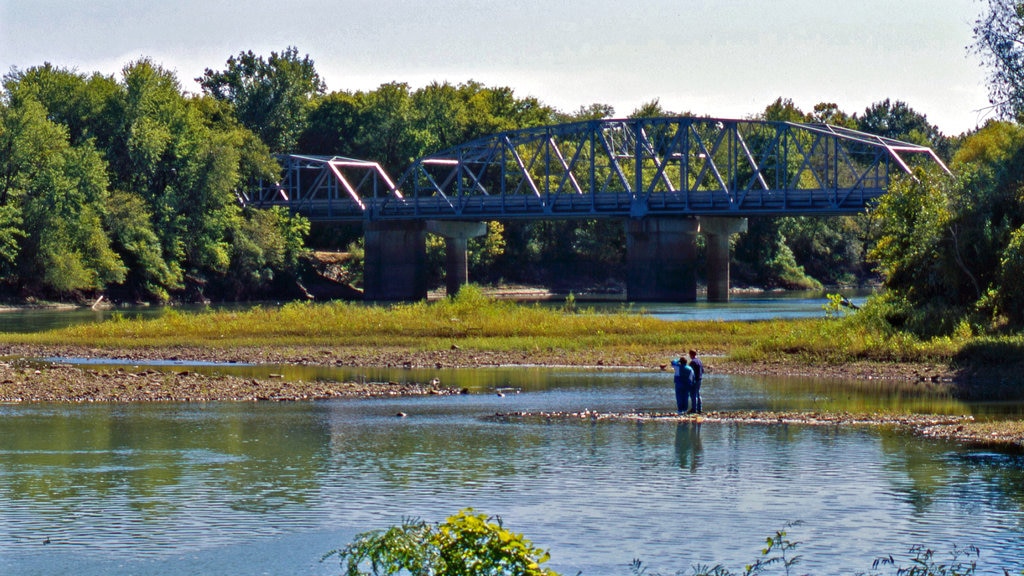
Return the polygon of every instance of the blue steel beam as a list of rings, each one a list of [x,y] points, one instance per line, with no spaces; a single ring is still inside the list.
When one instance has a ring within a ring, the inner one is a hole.
[[[283,206],[317,221],[360,221],[365,219],[380,197],[391,196],[401,201],[402,197],[394,182],[378,163],[369,161],[337,156],[295,155],[283,155],[276,157],[282,166],[281,178],[273,182],[261,182],[252,193],[240,195],[239,199],[243,205],[252,205],[258,207]]]
[[[810,214],[829,215],[861,212],[885,191],[894,175],[911,173],[911,158],[921,158],[949,171],[930,148],[829,125],[685,117],[590,121],[502,132],[420,158],[394,184],[376,163],[347,159],[301,156],[286,157],[283,181],[261,187],[252,203],[285,205],[315,220],[400,220],[423,219],[489,220],[563,218],[638,218],[646,216],[768,216]]]

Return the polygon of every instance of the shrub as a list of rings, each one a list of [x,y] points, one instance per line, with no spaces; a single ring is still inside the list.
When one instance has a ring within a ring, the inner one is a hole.
[[[504,528],[500,518],[474,514],[472,509],[464,509],[444,522],[434,525],[416,519],[407,519],[400,525],[384,530],[364,532],[343,548],[329,552],[324,558],[337,557],[346,576],[378,576],[405,573],[416,576],[558,576],[556,572],[539,566],[550,558],[547,552],[536,547],[527,539]]]

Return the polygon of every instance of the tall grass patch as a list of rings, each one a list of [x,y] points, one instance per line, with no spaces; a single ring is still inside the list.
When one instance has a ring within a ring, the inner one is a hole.
[[[857,361],[943,363],[975,358],[987,361],[1024,360],[1024,336],[973,336],[970,326],[946,336],[926,340],[894,328],[885,318],[886,311],[870,303],[858,312],[843,316],[750,322],[694,321],[666,321],[629,307],[606,313],[578,305],[558,308],[487,298],[476,286],[465,286],[457,297],[438,301],[376,305],[342,302],[321,303],[295,302],[276,308],[182,312],[171,310],[157,319],[132,319],[116,315],[111,321],[34,334],[4,334],[5,342],[47,345],[83,345],[100,348],[202,346],[226,347],[239,346],[342,346],[403,347],[415,350],[441,350],[455,346],[469,350],[530,352],[589,351],[629,357],[674,356],[691,347],[709,353],[726,354],[738,361],[777,361],[837,364]]]

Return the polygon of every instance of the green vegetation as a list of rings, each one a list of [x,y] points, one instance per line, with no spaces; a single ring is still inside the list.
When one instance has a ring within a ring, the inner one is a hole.
[[[801,543],[789,540],[786,529],[775,531],[775,534],[766,538],[766,547],[761,550],[761,555],[753,563],[746,566],[740,574],[744,576],[753,576],[761,574],[771,574],[774,567],[779,567],[778,572],[786,576],[790,576],[803,558],[795,552]],[[693,576],[740,576],[719,564],[714,566],[700,565],[695,565],[691,568]],[[634,559],[632,566],[632,572],[634,576],[646,576],[647,572],[641,561]],[[656,573],[649,576],[658,576]]]
[[[185,93],[174,73],[145,58],[126,64],[120,78],[82,73],[46,64],[5,74],[0,104],[0,296],[84,300],[103,296],[119,301],[239,300],[298,295],[307,249],[358,246],[359,226],[312,230],[308,221],[285,212],[242,209],[236,199],[258,181],[278,178],[279,170],[271,151],[339,155],[378,160],[393,176],[401,173],[414,158],[499,131],[613,116],[613,108],[597,102],[567,114],[506,87],[487,87],[477,82],[435,83],[416,89],[396,81],[371,90],[327,92],[312,60],[292,46],[265,58],[248,51],[228,58],[224,70],[207,69],[200,79],[203,95]],[[805,356],[900,359],[954,357],[971,335],[1015,334],[1024,326],[1024,153],[1024,60],[1018,38],[1024,14],[1016,2],[989,0],[974,27],[975,49],[989,71],[993,106],[1000,119],[957,137],[947,137],[905,102],[886,99],[853,114],[825,101],[806,112],[781,96],[750,118],[769,121],[824,122],[932,147],[955,174],[921,169],[894,185],[877,206],[862,215],[840,217],[750,218],[748,232],[734,239],[732,277],[737,283],[767,288],[808,288],[882,281],[887,291],[869,314],[869,329],[854,322],[837,334],[843,350],[828,352],[794,339],[841,330],[829,324],[785,329],[763,347],[783,345]],[[488,223],[488,235],[470,241],[470,272],[477,281],[530,283],[570,289],[622,280],[625,269],[625,227],[617,221],[512,221]],[[441,241],[428,241],[433,286],[441,285]],[[688,114],[665,110],[656,98],[635,109],[633,117]],[[357,254],[343,261],[358,268]],[[450,324],[452,335],[465,331]],[[358,270],[343,275],[358,280]]]
[[[925,339],[892,328],[884,319],[887,310],[881,298],[847,317],[756,322],[689,321],[672,323],[627,308],[615,313],[600,313],[574,302],[560,309],[487,298],[478,287],[469,284],[453,299],[386,306],[368,306],[350,303],[290,303],[281,307],[201,313],[181,313],[171,310],[158,319],[140,320],[118,317],[111,321],[34,334],[5,334],[4,342],[44,345],[78,345],[101,348],[201,346],[210,348],[300,346],[403,348],[411,350],[447,350],[454,345],[464,351],[489,351],[571,356],[588,354],[627,364],[670,356],[698,341],[702,350],[726,355],[741,362],[783,362],[840,365],[856,361],[923,363],[968,366],[974,360],[989,368],[1024,361],[1024,336],[973,336],[968,328],[948,336]]]
[[[311,229],[308,222],[285,213],[241,209],[235,198],[262,180],[274,180],[280,171],[270,152],[339,155],[376,160],[396,178],[414,158],[498,131],[614,116],[612,107],[596,103],[565,114],[531,97],[517,97],[512,89],[468,81],[460,84],[434,83],[415,90],[401,81],[385,84],[372,91],[327,91],[311,59],[292,47],[265,57],[247,51],[229,57],[223,70],[208,68],[199,79],[203,95],[185,93],[174,73],[145,58],[127,64],[120,78],[86,74],[46,64],[5,74],[0,99],[0,220],[0,295],[89,300],[101,295],[123,301],[238,300],[297,294],[295,283],[305,272],[300,258],[307,248],[339,249],[348,246],[362,235],[358,226]],[[528,283],[564,287],[621,282],[625,271],[625,231],[622,221],[491,221],[487,235],[470,241],[470,273],[479,281]],[[753,219],[749,233],[736,241],[734,279],[762,287],[804,288],[874,279],[863,257],[873,242],[871,217]],[[834,104],[822,104],[806,114],[781,97],[754,118],[776,121],[830,121],[925,143],[943,150],[949,141],[904,103],[878,103],[858,115],[839,111]],[[434,237],[428,244],[432,285],[441,285],[442,243]],[[654,100],[634,110],[632,116],[677,115]]]
[[[342,549],[329,552],[324,558],[337,557],[346,576],[409,574],[413,576],[558,576],[555,572],[540,566],[549,559],[548,553],[536,547],[527,539],[504,528],[501,519],[473,513],[473,509],[465,509],[441,523],[434,525],[418,520],[406,520],[400,525],[385,530],[368,532],[358,535],[354,541]]]
[[[440,524],[432,525],[420,520],[406,520],[401,525],[360,534],[344,548],[329,552],[323,559],[337,557],[346,576],[388,576],[398,574],[416,576],[559,576],[556,572],[539,566],[550,559],[548,552],[535,547],[529,540],[504,528],[500,519],[474,514],[472,509],[465,509]],[[889,573],[899,576],[969,576],[976,573],[981,551],[974,546],[960,547],[954,545],[947,559],[933,550],[920,546],[913,546],[905,559],[890,554],[874,560],[870,571],[855,573],[879,576]],[[797,573],[797,567],[804,558],[796,552],[801,543],[790,539],[785,528],[767,538],[758,558],[739,572],[734,572],[722,565],[693,565],[689,573],[695,576],[750,576],[774,574],[789,576]],[[649,573],[641,561],[634,559],[631,566],[632,576],[661,576],[656,573]],[[683,569],[676,576],[687,574]]]

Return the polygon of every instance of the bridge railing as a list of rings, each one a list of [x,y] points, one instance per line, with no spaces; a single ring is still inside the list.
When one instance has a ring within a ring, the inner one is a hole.
[[[376,163],[350,159],[291,156],[282,182],[259,192],[260,202],[282,203],[315,219],[474,219],[642,217],[648,215],[729,215],[836,214],[860,212],[885,191],[895,173],[910,173],[914,156],[945,167],[930,148],[828,125],[682,117],[590,121],[504,132],[479,139],[418,159],[394,184]]]
[[[261,183],[252,193],[241,195],[240,202],[261,207],[281,205],[315,220],[363,220],[376,205],[389,196],[401,200],[402,196],[391,178],[378,163],[369,161],[337,156],[297,155],[286,155],[277,157],[283,168],[280,180]]]

